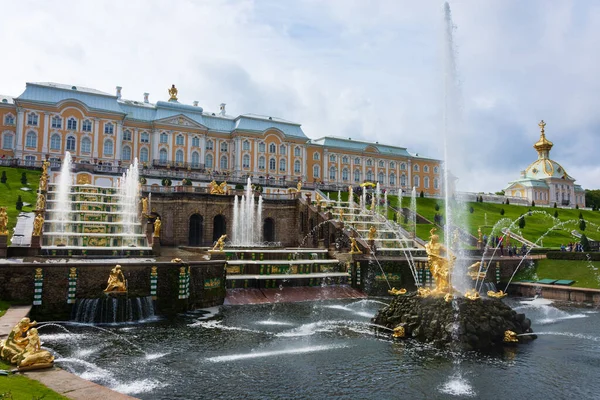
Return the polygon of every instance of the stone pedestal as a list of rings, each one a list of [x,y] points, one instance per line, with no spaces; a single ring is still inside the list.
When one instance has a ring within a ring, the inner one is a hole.
[[[0,257],[7,257],[7,249],[8,239],[8,235],[0,235]]]
[[[41,236],[42,235],[38,236],[33,235],[31,239],[31,243],[30,247],[36,249],[40,249],[41,247]]]
[[[161,255],[161,251],[160,238],[158,237],[152,237],[152,250],[155,256],[159,256]]]

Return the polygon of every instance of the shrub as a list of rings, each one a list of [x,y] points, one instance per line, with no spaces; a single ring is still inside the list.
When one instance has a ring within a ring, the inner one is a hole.
[[[0,178],[0,182],[2,183],[6,183],[7,180],[6,171],[2,171],[2,174]]]
[[[23,172],[21,176],[21,179],[20,180],[23,185],[27,185],[28,181],[27,183],[27,177],[25,172]]]
[[[436,211],[439,211],[440,209],[440,205],[436,203],[435,208]]]
[[[16,209],[18,210],[22,210],[23,204],[22,200],[21,195],[18,195],[18,198],[16,204]]]
[[[553,208],[557,208],[557,203],[555,202],[553,206]]]
[[[244,185],[239,183],[235,185],[235,189],[238,190],[242,190],[244,189]]]
[[[576,209],[579,209],[579,205],[576,205]]]
[[[523,229],[524,228],[526,224],[525,217],[523,214],[519,220],[519,221],[518,225],[520,229]]]
[[[139,177],[139,182],[140,184],[145,185],[147,183],[147,179],[144,177]]]
[[[580,212],[578,218],[578,219],[582,220],[583,218],[582,212]]]
[[[192,180],[188,178],[184,178],[182,181],[182,185],[187,186],[192,186]]]
[[[586,227],[586,223],[584,219],[582,218],[579,223],[579,228],[581,231],[585,231]]]
[[[557,210],[556,210],[554,214],[554,218],[558,218],[559,214]]]
[[[505,211],[503,207],[500,211],[500,215],[504,215],[505,213]]]
[[[162,186],[170,186],[172,185],[172,181],[168,178],[163,178],[161,182]]]
[[[472,206],[469,208],[469,212],[472,214],[474,212],[474,208]]]
[[[535,203],[532,199],[531,206],[534,207],[535,207]]]
[[[506,205],[509,205],[510,203],[508,197],[506,200]]]
[[[421,191],[419,196],[422,198],[424,198],[424,193],[425,192]]]

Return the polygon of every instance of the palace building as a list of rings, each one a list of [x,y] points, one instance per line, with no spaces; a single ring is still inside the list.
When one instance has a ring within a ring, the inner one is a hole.
[[[545,129],[546,123],[542,120],[539,124],[541,131],[540,138],[533,146],[538,154],[538,159],[532,163],[522,172],[519,179],[509,183],[505,190],[505,195],[511,197],[526,198],[530,204],[533,201],[537,205],[552,205],[555,203],[559,206],[576,207],[574,206],[585,207],[585,192],[580,185],[575,184],[575,179],[568,174],[564,168],[560,164],[549,157],[549,154],[554,144],[545,137]]]
[[[225,104],[220,104],[218,112],[207,112],[195,101],[191,106],[178,102],[176,86],[168,90],[169,99],[150,103],[148,93],[144,93],[142,101],[126,100],[121,97],[122,88],[117,85],[115,95],[88,88],[54,83],[27,83],[24,92],[17,97],[0,96],[0,157],[16,161],[16,165],[36,165],[45,159],[58,162],[67,150],[76,162],[112,171],[117,167],[127,167],[136,156],[145,168],[186,170],[202,173],[217,173],[239,178],[249,176],[275,184],[301,181],[306,184],[355,185],[366,181],[377,182],[389,190],[410,190],[413,186],[431,196],[441,196],[441,161],[409,153],[406,148],[331,136],[314,139],[307,137],[300,124],[273,117],[250,114],[235,116],[227,114]]]

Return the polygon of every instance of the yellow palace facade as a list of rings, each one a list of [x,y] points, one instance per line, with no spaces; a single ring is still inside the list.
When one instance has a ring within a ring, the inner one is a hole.
[[[220,104],[218,112],[207,112],[195,102],[190,106],[177,101],[177,89],[173,86],[166,101],[149,102],[149,93],[144,93],[142,101],[124,100],[119,86],[114,95],[89,88],[53,83],[27,83],[25,91],[17,97],[0,95],[0,155],[5,165],[9,159],[18,165],[37,165],[43,160],[59,161],[67,150],[71,153],[76,163],[92,165],[112,171],[116,167],[127,167],[135,157],[147,168],[186,170],[209,174],[222,174],[234,178],[251,176],[276,185],[301,181],[306,184],[356,185],[366,181],[375,182],[390,190],[409,190],[413,187],[431,196],[441,195],[441,161],[409,153],[405,148],[330,136],[314,139],[307,138],[300,124],[273,117],[250,114],[232,116],[226,113],[226,104]]]

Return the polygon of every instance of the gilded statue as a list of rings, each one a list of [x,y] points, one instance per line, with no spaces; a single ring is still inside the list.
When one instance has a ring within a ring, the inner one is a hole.
[[[503,290],[499,290],[498,292],[491,291],[491,290],[487,292],[488,297],[495,298],[503,298],[507,296],[507,292],[506,294]]]
[[[226,233],[225,235],[223,235],[218,239],[213,248],[212,251],[220,251],[222,252],[224,250],[225,240],[227,237]]]
[[[439,242],[439,236],[435,234],[436,228],[430,230],[430,240],[425,247],[428,257],[429,268],[435,284],[435,288],[432,290],[432,294],[446,294],[452,292],[452,286],[450,280],[452,271],[456,258],[452,252],[443,244]]]
[[[339,211],[339,217],[340,221],[344,221],[344,213],[343,208],[340,208]]]
[[[104,292],[127,292],[125,279],[120,265],[117,264],[111,271],[108,280],[107,286]]]
[[[395,338],[401,338],[405,337],[405,328],[402,326],[400,325],[395,328],[394,329],[392,335]]]
[[[169,90],[168,88],[168,92],[170,96],[169,101],[176,101],[178,100],[177,95],[178,95],[178,91],[173,83],[172,86]]]
[[[518,339],[517,335],[514,331],[508,330],[506,330],[504,334],[503,342],[506,343],[518,343]]]
[[[481,229],[481,227],[478,227],[478,243],[481,247],[481,243],[483,242],[483,235]]]
[[[362,252],[359,248],[358,246],[355,238],[351,237],[350,239],[351,243],[351,247],[350,254],[362,254]]]
[[[369,229],[368,236],[369,241],[371,241],[375,240],[375,237],[377,233],[377,228],[376,230],[375,226],[371,226]]]
[[[47,174],[43,174],[40,178],[40,182],[39,187],[41,191],[47,191],[48,176]]]
[[[34,219],[33,236],[39,236],[41,235],[44,223],[44,218],[41,213],[38,213]]]
[[[471,288],[470,290],[465,293],[465,298],[466,298],[470,300],[475,300],[480,299],[480,297],[479,293],[475,288]]]
[[[214,179],[209,185],[209,188],[210,194],[223,195],[227,194],[227,184],[225,181],[218,185]]]
[[[147,197],[143,197],[141,200],[142,208],[142,215],[147,215],[148,213],[148,199]]]
[[[36,210],[44,210],[46,201],[45,196],[41,193],[39,193],[37,198],[36,205]]]
[[[298,181],[297,186],[297,191],[300,192],[302,187],[302,182],[300,181]]]
[[[485,271],[480,271],[481,262],[477,262],[468,267],[468,271],[467,274],[468,275],[474,280],[481,279],[485,279],[486,273]]]
[[[395,287],[389,290],[388,289],[388,293],[392,295],[402,295],[407,293],[407,290],[403,288],[401,289],[396,289]]]
[[[8,228],[7,230],[8,222],[8,218],[7,214],[6,207],[0,207],[0,235],[8,235]]]
[[[19,368],[35,366],[51,366],[54,360],[54,356],[48,351],[41,349],[41,343],[37,328],[30,328],[26,337],[28,341],[24,351],[16,356],[16,363]]]
[[[42,175],[47,175],[48,173],[48,169],[50,165],[50,162],[46,160],[42,163]]]
[[[28,341],[27,337],[24,336],[29,329],[37,324],[35,321],[31,322],[29,318],[22,318],[13,328],[9,334],[7,339],[3,341],[0,341],[0,358],[10,363],[16,364],[17,356],[25,351]]]
[[[160,232],[162,223],[159,217],[158,216],[155,220],[154,225],[153,237],[160,237]]]

